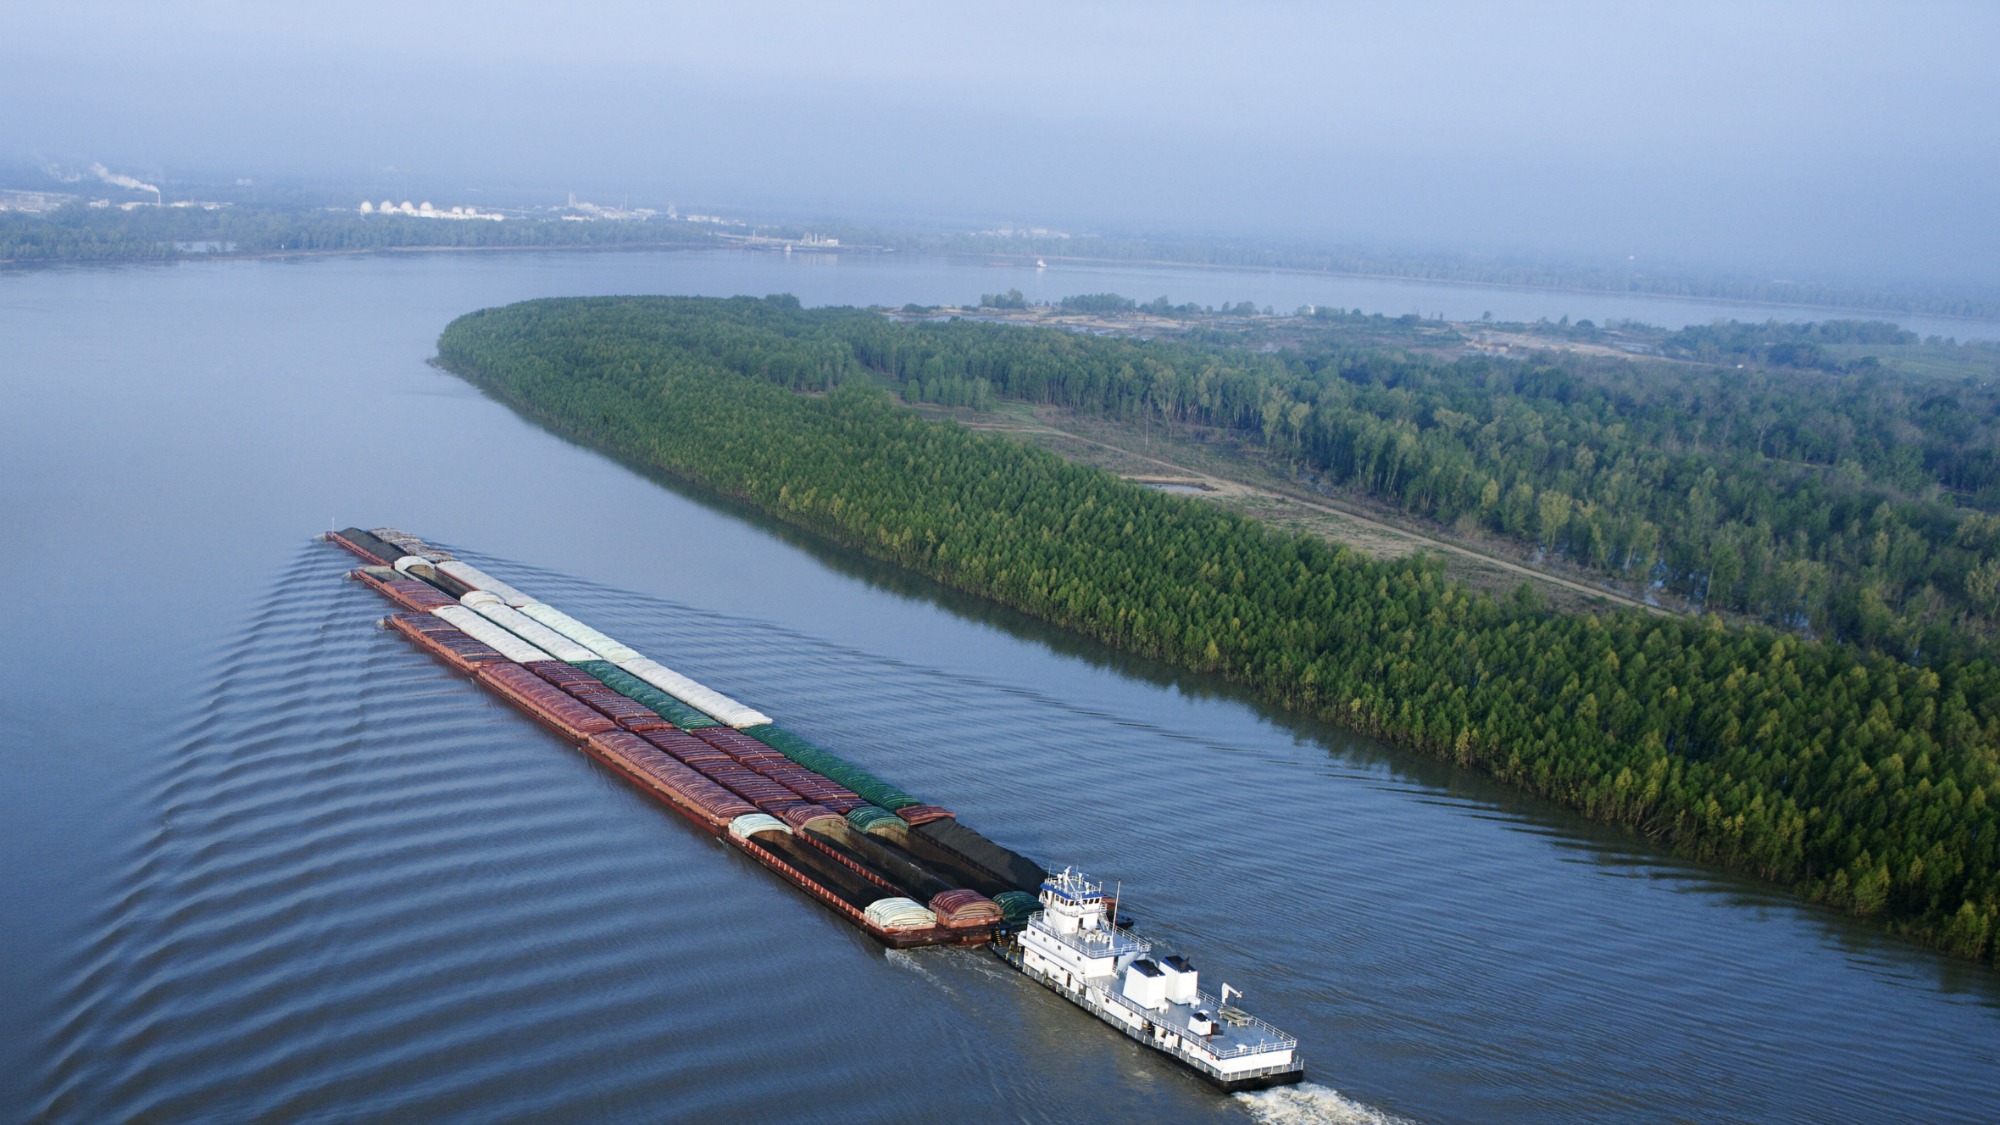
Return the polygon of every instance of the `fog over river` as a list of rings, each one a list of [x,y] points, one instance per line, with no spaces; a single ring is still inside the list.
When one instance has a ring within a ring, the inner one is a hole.
[[[1027,270],[943,261],[730,252],[403,255],[0,273],[0,566],[15,597],[0,621],[6,781],[0,795],[0,1117],[13,1121],[1022,1120],[1817,1121],[1981,1119],[2000,1107],[2000,977],[1656,849],[1428,758],[1267,710],[1217,682],[1133,660],[806,539],[551,436],[426,362],[445,323],[468,310],[531,297],[591,293],[796,294],[809,304],[965,303],[1014,286],[1041,300],[1081,292],[1509,319],[1763,320],[1772,309],[1264,273],[1118,268]],[[386,604],[342,576],[353,560],[310,536],[330,526],[395,524],[427,537],[844,753],[1018,850],[1121,881],[1140,924],[1304,1043],[1310,1087],[1225,1098],[975,950],[888,952],[376,624]],[[1942,322],[1908,321],[1920,333],[2000,335]]]

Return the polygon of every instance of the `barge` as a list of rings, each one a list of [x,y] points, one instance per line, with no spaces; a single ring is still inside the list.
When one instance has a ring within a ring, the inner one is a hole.
[[[1198,974],[1184,957],[1156,955],[1152,943],[1129,932],[1100,882],[1070,868],[1056,871],[987,839],[944,808],[927,803],[774,722],[770,717],[682,674],[444,551],[394,528],[348,529],[324,536],[363,561],[351,575],[399,609],[383,622],[414,645],[483,686],[702,830],[735,848],[886,946],[987,945],[1004,962],[1147,1047],[1159,1051],[1223,1090],[1254,1089],[1301,1081],[1304,1069],[1296,1040],[1232,1005],[1230,985],[1216,998],[1198,990]]]

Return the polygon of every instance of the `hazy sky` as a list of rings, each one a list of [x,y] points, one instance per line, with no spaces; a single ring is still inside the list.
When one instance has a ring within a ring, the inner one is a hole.
[[[1059,4],[583,3],[17,3],[0,8],[0,155],[104,163],[139,174],[315,175],[423,190],[449,204],[454,188],[516,188],[883,219],[901,216],[1098,230],[1283,235],[1385,246],[1541,252],[1594,261],[1682,262],[1770,273],[2000,283],[2000,4],[1704,3]]]

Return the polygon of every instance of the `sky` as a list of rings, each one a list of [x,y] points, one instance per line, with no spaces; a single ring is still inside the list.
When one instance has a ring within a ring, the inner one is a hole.
[[[709,3],[122,3],[16,1],[0,17],[0,157],[104,164],[139,177],[196,174],[337,181],[387,193],[426,192],[444,206],[509,191],[885,222],[1045,226],[1096,233],[1230,237],[1758,273],[1775,277],[1999,286],[2000,3],[1069,3],[955,4]]]

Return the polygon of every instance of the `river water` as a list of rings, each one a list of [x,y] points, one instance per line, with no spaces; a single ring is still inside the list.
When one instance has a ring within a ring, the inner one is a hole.
[[[1935,956],[1764,888],[1701,868],[1437,762],[1263,709],[1215,683],[1126,658],[836,551],[553,438],[426,363],[440,328],[462,311],[532,296],[611,292],[796,293],[809,303],[962,301],[1010,287],[1405,310],[1403,288],[1302,276],[1098,271],[1066,279],[959,263],[708,253],[393,256],[0,273],[0,568],[14,596],[0,621],[6,781],[0,798],[0,1118],[55,1121],[970,1120],[1852,1121],[1990,1119],[2000,1104],[2000,974]],[[821,739],[1022,851],[1122,880],[1132,914],[1305,1043],[1313,1084],[1301,1090],[1222,1098],[974,950],[888,953],[376,625],[385,604],[341,576],[350,559],[309,536],[331,524],[403,525]],[[1616,315],[1584,300],[1510,311],[1492,291],[1437,290],[1422,308],[1475,298],[1498,315]]]

